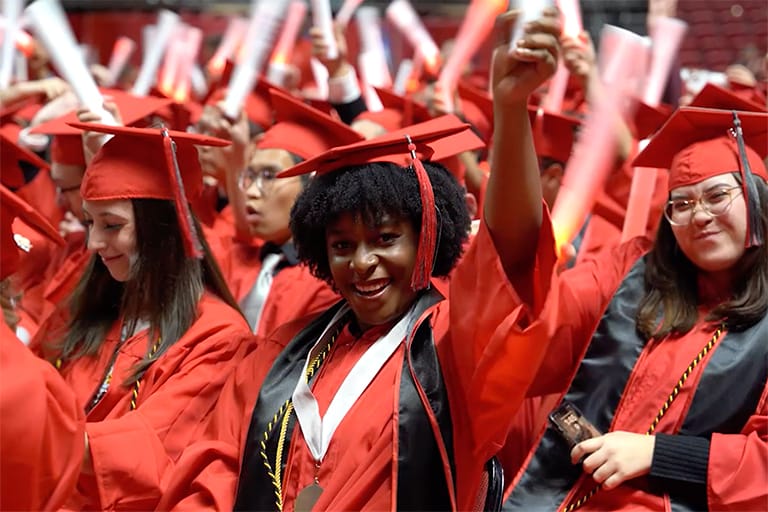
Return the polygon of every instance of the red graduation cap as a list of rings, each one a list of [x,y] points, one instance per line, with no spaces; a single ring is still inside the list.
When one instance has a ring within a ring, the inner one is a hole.
[[[639,100],[636,103],[636,108],[633,116],[628,123],[633,136],[637,140],[642,140],[647,138],[657,131],[663,125],[673,112],[673,107],[665,105],[653,106]]]
[[[307,104],[280,89],[275,88],[270,91],[271,103],[274,107],[276,123],[266,132],[257,144],[258,148],[263,149],[274,148],[283,149],[304,159],[308,159],[333,147],[350,144],[363,140],[362,136],[345,124]]]
[[[171,200],[175,203],[187,255],[197,257],[202,256],[201,248],[196,236],[187,197],[194,201],[202,192],[202,175],[196,145],[215,146],[225,146],[231,143],[218,138],[178,131],[170,131],[164,128],[138,128],[85,123],[71,123],[74,128],[114,135],[97,153],[86,170],[81,186],[81,195],[84,200],[106,200],[140,198]]]
[[[81,131],[71,126],[70,123],[78,123],[76,111],[74,110],[66,114],[31,128],[29,133],[50,135],[54,136],[50,149],[52,162],[60,164],[85,166],[85,159],[82,144]],[[117,106],[124,124],[128,126],[135,124],[168,106],[172,101],[165,98],[135,96],[122,90],[102,89],[104,95],[111,96],[113,101]]]
[[[355,118],[355,120],[368,120],[376,123],[382,126],[386,131],[391,132],[415,124],[427,121],[433,118],[427,107],[415,101],[409,97],[405,97],[388,90],[379,88],[374,88],[382,103],[383,110],[375,112],[369,111],[364,112]]]
[[[494,115],[493,108],[493,100],[490,94],[463,81],[457,85],[457,91],[462,101],[462,108],[464,116],[478,131],[486,143],[490,142],[493,132]]]
[[[570,158],[577,131],[581,124],[581,120],[574,117],[545,111],[529,106],[528,111],[533,134],[535,148],[537,156],[551,158],[565,164]]]
[[[688,107],[697,107],[744,111],[764,112],[768,111],[766,105],[755,102],[741,96],[729,90],[708,82],[692,100]]]
[[[421,161],[442,159],[466,151],[476,149],[482,142],[472,131],[468,124],[463,123],[454,116],[443,116],[433,120],[415,125],[368,140],[333,148],[326,151],[279,173],[278,177],[288,177],[315,172],[318,176],[352,166],[359,166],[375,162],[390,162],[400,166],[413,168],[418,179],[422,209],[422,224],[411,286],[415,291],[429,286],[437,238],[437,225],[434,193],[428,176]],[[450,144],[445,143],[450,138]]]
[[[24,177],[19,162],[24,161],[42,169],[49,169],[48,163],[26,148],[17,143],[14,135],[13,139],[9,134],[16,134],[16,130],[3,127],[0,131],[0,181],[3,185],[12,189],[17,189],[25,184]]]
[[[716,175],[734,172],[740,172],[744,197],[747,203],[748,225],[747,248],[764,243],[758,200],[754,181],[756,176],[768,183],[768,174],[763,160],[768,154],[768,113],[745,112],[689,107],[679,109],[657,133],[642,152],[634,159],[633,166],[670,169],[668,190],[697,183]]]
[[[35,209],[6,187],[0,183],[0,280],[4,279],[17,271],[19,267],[19,258],[18,247],[15,241],[12,225],[15,218],[19,218],[32,228],[59,245],[63,245],[66,243],[54,227],[39,213]]]

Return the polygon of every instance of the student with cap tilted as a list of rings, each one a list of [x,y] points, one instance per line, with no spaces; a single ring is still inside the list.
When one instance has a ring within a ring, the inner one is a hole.
[[[68,386],[49,363],[38,358],[16,338],[14,331],[16,318],[10,294],[9,278],[23,263],[23,256],[16,244],[13,223],[17,217],[52,241],[64,244],[55,229],[36,211],[3,185],[0,185],[0,299],[3,317],[0,321],[0,372],[3,384],[0,390],[0,416],[3,422],[0,435],[0,509],[5,510],[58,510],[75,487],[80,469],[83,451],[84,419],[82,409]]]
[[[230,271],[227,280],[233,295],[240,305],[254,332],[265,336],[284,323],[324,310],[338,300],[338,295],[323,281],[312,276],[305,265],[300,265],[292,239],[289,224],[290,210],[308,180],[307,176],[276,180],[277,174],[299,162],[323,152],[335,146],[360,141],[362,137],[345,125],[282,91],[272,88],[270,96],[275,115],[275,124],[256,140],[250,155],[242,155],[247,166],[228,170],[228,192],[236,224],[243,227],[237,230],[246,232],[249,238],[232,238],[230,252],[225,255]]]
[[[301,260],[339,291],[344,299],[320,315],[288,324],[265,339],[229,380],[207,427],[206,439],[189,448],[179,461],[159,508],[206,508],[248,510],[466,510],[486,505],[487,490],[480,491],[485,465],[494,456],[546,348],[546,325],[528,321],[542,307],[534,296],[518,296],[513,288],[551,274],[555,259],[551,230],[541,231],[543,208],[526,107],[527,95],[555,69],[559,23],[554,9],[530,25],[519,49],[509,53],[508,43],[498,47],[494,59],[498,111],[496,136],[511,142],[498,151],[482,227],[463,258],[462,251],[470,221],[461,189],[445,168],[430,161],[442,156],[435,150],[449,137],[453,152],[474,148],[478,139],[466,125],[449,116],[381,137],[332,149],[281,173],[284,177],[316,172],[292,210],[291,227]],[[452,273],[451,294],[447,300],[430,286],[432,278]]]
[[[634,160],[636,167],[669,168],[669,197],[654,244],[638,237],[597,260],[583,263],[561,274],[556,287],[562,300],[550,302],[552,309],[543,313],[554,319],[552,345],[533,392],[565,392],[563,399],[576,407],[603,435],[570,446],[551,428],[518,429],[520,446],[534,443],[527,468],[518,476],[505,510],[760,510],[768,499],[766,458],[768,454],[768,294],[764,291],[768,276],[768,176],[763,160],[768,153],[768,114],[681,107]],[[527,420],[518,416],[518,427]]]
[[[91,160],[80,187],[91,259],[71,299],[69,327],[63,339],[40,339],[46,358],[55,362],[86,413],[86,450],[77,492],[68,502],[68,508],[109,509],[152,509],[160,496],[163,473],[193,439],[193,433],[212,406],[229,371],[250,347],[250,332],[224,282],[187,202],[199,194],[202,182],[196,144],[227,144],[220,140],[182,132],[78,123],[77,128],[113,135]]]

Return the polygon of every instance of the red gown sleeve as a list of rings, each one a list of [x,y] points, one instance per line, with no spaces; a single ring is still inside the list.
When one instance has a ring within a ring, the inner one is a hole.
[[[539,318],[546,302],[557,301],[557,290],[550,287],[556,261],[553,236],[549,219],[545,213],[538,244],[537,257],[530,282],[532,289],[526,296],[534,297],[533,305],[524,304],[507,278],[485,222],[452,275],[450,286],[448,333],[443,343],[439,315],[436,321],[438,352],[446,381],[453,418],[458,510],[472,509],[483,466],[503,445],[511,420],[525,398],[527,389],[546,351],[548,343],[546,320]]]
[[[768,507],[768,435],[768,385],[766,385],[759,405],[754,415],[750,417],[740,434],[713,434],[711,439],[707,489],[709,510],[727,511],[764,510]]]
[[[204,431],[194,444],[185,450],[175,465],[173,472],[168,474],[163,496],[156,510],[232,510],[234,503],[243,452],[253,410],[261,384],[269,371],[274,360],[293,337],[299,332],[306,323],[303,319],[277,329],[268,339],[261,339],[257,344],[258,348],[246,357],[229,377],[221,392],[216,406],[206,423]]]
[[[4,322],[0,321],[0,416],[3,422],[0,431],[0,509],[5,510],[54,510],[62,505],[74,488],[82,463],[84,448],[84,419],[83,412],[69,387],[50,364],[38,358],[16,338]]]

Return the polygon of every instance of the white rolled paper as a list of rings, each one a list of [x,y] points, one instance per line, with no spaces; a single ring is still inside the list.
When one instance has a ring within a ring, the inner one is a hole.
[[[194,63],[191,73],[191,85],[192,91],[197,98],[202,98],[206,96],[209,90],[209,89],[206,77],[202,69],[198,63]]]
[[[136,48],[136,43],[131,39],[125,36],[121,36],[115,41],[108,65],[109,76],[107,86],[110,87],[116,83],[128,63],[129,60]]]
[[[132,94],[139,96],[146,96],[155,81],[156,74],[170,39],[179,23],[179,16],[171,11],[165,10],[161,10],[158,16],[158,20],[151,43],[148,47],[137,78],[132,89]]]
[[[346,27],[354,14],[356,10],[363,1],[364,0],[345,0],[338,12],[334,20],[338,24],[343,27]]]
[[[255,6],[242,52],[242,57],[238,62],[233,72],[224,102],[223,112],[231,119],[238,118],[246,97],[253,88],[257,78],[269,55],[273,41],[280,26],[288,5],[288,0],[259,0]]]
[[[64,12],[57,0],[38,0],[27,7],[26,12],[31,25],[36,35],[48,52],[57,70],[69,84],[81,104],[93,112],[99,114],[105,123],[114,123],[112,116],[103,109],[103,99],[92,76],[88,70]]]
[[[659,104],[669,77],[670,70],[687,31],[688,25],[682,20],[666,17],[658,17],[651,29],[652,50],[651,63],[644,90],[643,101],[650,105],[655,106]]]
[[[516,48],[517,41],[523,37],[524,29],[525,25],[540,18],[545,8],[554,6],[554,0],[516,0],[514,9],[519,11],[518,17],[516,18],[509,42],[511,51]]]
[[[414,49],[423,56],[426,68],[431,72],[437,72],[440,58],[440,51],[433,39],[429,33],[411,4],[408,0],[395,0],[389,4],[386,10],[387,19],[396,26],[403,36],[407,39]]]
[[[208,71],[214,76],[218,77],[223,71],[226,65],[226,61],[233,56],[242,42],[248,30],[249,22],[247,19],[237,17],[231,19],[223,36],[218,48],[207,64]]]
[[[173,98],[177,103],[184,103],[189,99],[192,86],[192,75],[203,38],[203,34],[201,29],[187,25],[184,36],[184,46],[179,58],[175,75],[175,80],[173,92]]]
[[[366,58],[372,61],[369,65],[378,69],[371,85],[376,87],[385,88],[390,88],[392,85],[392,79],[391,75],[382,33],[381,21],[377,7],[360,7],[355,14],[358,32],[361,42],[360,54],[368,54]]]
[[[322,32],[324,41],[327,46],[326,58],[330,59],[334,59],[338,57],[338,49],[336,43],[333,25],[333,21],[330,0],[310,0],[313,20],[313,26],[319,27]]]
[[[413,69],[413,60],[409,59],[403,59],[400,63],[396,75],[393,87],[393,92],[398,95],[405,96],[407,92],[407,85]]]
[[[21,11],[22,11],[22,0],[3,0],[3,7],[2,11],[5,23],[4,30],[4,36],[2,42],[2,53],[0,53],[0,88],[5,88],[9,86],[13,72],[15,47],[16,43],[16,35],[19,28],[18,24]]]
[[[317,99],[325,100],[328,99],[329,89],[328,83],[329,75],[327,68],[316,58],[312,57],[310,60],[310,64],[313,76],[317,89]]]

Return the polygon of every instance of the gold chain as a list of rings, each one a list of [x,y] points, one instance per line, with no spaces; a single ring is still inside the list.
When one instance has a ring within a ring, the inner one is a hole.
[[[715,332],[713,336],[691,362],[680,377],[677,383],[660,409],[655,418],[646,432],[648,436],[652,435],[663,417],[679,394],[683,386],[692,372],[714,346],[722,335],[726,325],[722,324]],[[582,506],[598,492],[602,485],[597,485],[586,494],[576,501],[564,508],[562,512],[573,512]]]
[[[261,437],[260,446],[260,454],[268,475],[272,482],[276,499],[276,506],[279,511],[283,511],[282,474],[282,459],[288,428],[289,419],[293,411],[292,398],[288,398],[281,406],[271,419]],[[326,357],[344,326],[343,323],[326,346],[311,362],[308,366],[305,377],[307,382],[312,378]],[[275,459],[274,470],[269,460],[266,445],[274,428],[282,416]]]

